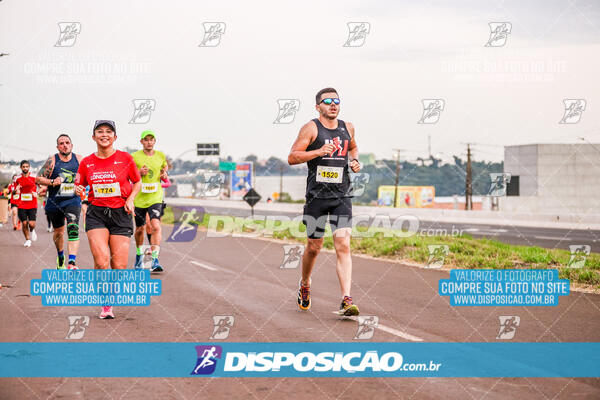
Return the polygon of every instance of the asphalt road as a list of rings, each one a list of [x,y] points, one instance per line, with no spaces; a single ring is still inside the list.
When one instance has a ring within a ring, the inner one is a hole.
[[[584,230],[526,227],[509,225],[502,225],[451,223],[421,220],[420,219],[417,234],[422,235],[451,235],[459,232],[471,235],[476,238],[488,238],[509,244],[529,246],[537,246],[550,249],[554,248],[568,250],[570,245],[591,245],[591,252],[600,252],[600,230]],[[203,206],[206,211],[210,213],[243,217],[251,216],[250,206],[246,209],[226,207]],[[273,212],[261,210],[258,214],[267,216],[272,215],[285,215],[289,217],[295,217],[299,214],[288,212]],[[385,210],[379,212],[384,215]]]
[[[341,300],[335,269],[335,254],[324,251],[318,258],[313,279],[313,306],[310,312],[300,312],[295,304],[299,269],[280,269],[284,257],[283,242],[244,238],[206,238],[202,231],[192,243],[164,243],[160,259],[167,270],[159,275],[163,283],[163,295],[153,298],[150,307],[115,307],[116,320],[99,320],[99,307],[42,307],[40,298],[29,296],[30,279],[39,278],[41,269],[54,266],[56,256],[50,234],[41,229],[46,224],[42,220],[37,243],[24,249],[22,233],[0,228],[0,278],[1,342],[66,342],[69,315],[90,316],[90,323],[81,342],[208,342],[213,330],[213,315],[230,315],[236,319],[225,342],[279,342],[294,341],[353,342],[358,329],[357,322],[333,315]],[[0,399],[192,399],[203,398],[226,399],[272,399],[295,398],[320,399],[408,398],[415,399],[506,399],[511,398],[544,399],[600,399],[600,378],[317,378],[17,378],[0,380]],[[422,340],[434,342],[497,342],[500,315],[520,315],[521,322],[513,340],[521,342],[600,342],[600,296],[573,292],[554,307],[451,307],[446,297],[437,294],[437,280],[449,277],[446,271],[416,268],[389,261],[354,257],[353,296],[363,315],[378,315],[380,327],[369,340],[399,342]],[[86,236],[82,234],[83,239],[78,259],[81,267],[91,267],[92,261]],[[130,265],[136,254],[131,243]],[[165,237],[172,228],[165,226]]]

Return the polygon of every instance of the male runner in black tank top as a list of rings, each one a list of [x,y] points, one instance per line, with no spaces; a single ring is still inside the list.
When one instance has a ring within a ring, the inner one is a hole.
[[[81,209],[81,198],[75,194],[74,181],[82,156],[72,152],[73,144],[68,134],[60,134],[57,139],[57,153],[49,157],[40,170],[39,174],[36,178],[36,183],[48,187],[48,198],[46,202],[45,209],[54,230],[53,239],[57,252],[57,269],[79,269],[76,265],[76,258],[79,247],[79,221]],[[65,223],[68,237],[68,263],[65,257],[64,243]]]
[[[336,269],[343,298],[339,311],[340,315],[350,316],[359,314],[358,308],[352,301],[350,294],[352,266],[350,247],[352,209],[349,179],[348,166],[356,173],[361,169],[354,132],[354,125],[337,119],[340,101],[336,89],[326,88],[319,91],[316,96],[316,108],[320,117],[310,121],[302,127],[288,157],[288,164],[293,165],[307,162],[309,171],[307,180],[306,201],[303,220],[307,230],[307,244],[302,261],[302,274],[298,296],[298,304],[301,309],[308,310],[311,305],[310,287],[312,270],[323,243],[323,235],[327,218],[329,217],[337,259]]]

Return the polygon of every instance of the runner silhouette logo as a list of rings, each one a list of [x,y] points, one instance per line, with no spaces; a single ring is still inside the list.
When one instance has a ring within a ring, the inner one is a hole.
[[[217,345],[211,346],[201,345],[203,346],[195,346],[196,351],[198,357],[196,365],[191,375],[209,375],[215,372],[218,360],[222,358],[222,347]]]
[[[194,240],[196,236],[198,226],[202,221],[204,217],[204,209],[201,207],[187,207],[172,207],[175,222],[173,228],[172,232],[167,239],[167,242],[190,242]]]

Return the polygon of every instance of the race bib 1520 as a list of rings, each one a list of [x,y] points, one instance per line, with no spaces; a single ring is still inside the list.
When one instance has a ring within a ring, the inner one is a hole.
[[[316,182],[333,183],[342,183],[343,175],[343,167],[331,167],[318,165],[317,168]]]

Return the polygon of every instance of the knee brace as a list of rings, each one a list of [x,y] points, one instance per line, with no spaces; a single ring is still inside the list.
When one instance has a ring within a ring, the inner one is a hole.
[[[68,241],[74,241],[79,240],[79,228],[78,224],[74,223],[70,223],[67,226]]]

